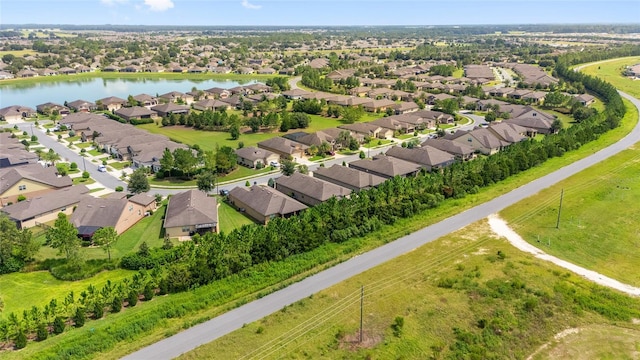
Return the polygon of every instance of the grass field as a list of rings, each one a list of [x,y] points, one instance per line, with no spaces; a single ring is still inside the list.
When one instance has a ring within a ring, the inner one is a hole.
[[[207,131],[195,130],[192,128],[181,126],[171,126],[163,127],[152,123],[150,124],[137,125],[140,128],[155,133],[161,134],[179,142],[190,145],[197,144],[204,150],[214,150],[216,146],[229,146],[233,148],[237,148],[239,142],[243,142],[245,147],[252,146],[256,146],[257,143],[271,138],[277,136],[281,136],[285,134],[276,130],[268,133],[262,132],[253,133],[247,132],[241,134],[238,140],[232,140],[228,132]],[[333,118],[329,118],[318,115],[310,115],[311,120],[308,128],[302,129],[293,129],[289,131],[291,133],[301,131],[310,133],[329,128],[336,127],[343,124],[340,120]],[[369,121],[374,120],[383,116],[382,114],[365,113],[361,121]]]
[[[23,57],[36,54],[36,51],[31,49],[27,49],[23,50],[8,50],[0,51],[0,57],[5,56],[3,55],[11,54],[17,57]]]
[[[486,358],[524,358],[561,331],[571,327],[615,323],[588,311],[576,311],[569,299],[545,302],[543,296],[558,297],[557,287],[568,286],[585,292],[592,288],[581,277],[569,274],[550,264],[520,252],[501,239],[494,238],[483,220],[429,244],[287,307],[270,316],[184,355],[179,359],[214,359],[233,358],[262,359],[365,359],[369,358],[398,359],[463,358],[457,355],[476,346],[482,347]],[[360,286],[364,288],[363,344],[358,342],[360,317]],[[519,295],[509,292],[513,283],[521,283],[527,289]],[[395,335],[392,325],[397,317],[404,319],[400,331]],[[640,332],[640,327],[627,320],[617,323]],[[610,347],[589,343],[596,351]],[[628,307],[640,306],[640,300],[629,301]],[[457,337],[455,329],[466,335]],[[498,251],[505,255],[504,261],[498,255]],[[599,290],[607,297],[609,290]],[[475,342],[467,340],[479,335]],[[634,341],[624,338],[626,344]],[[488,289],[498,289],[499,294]]]
[[[13,312],[20,316],[24,310],[28,310],[33,306],[43,306],[48,303],[53,298],[57,298],[60,305],[63,299],[70,291],[74,291],[77,295],[91,284],[100,288],[109,280],[116,282],[121,280],[126,277],[130,276],[135,272],[124,270],[115,270],[100,273],[89,279],[77,281],[62,281],[55,278],[47,271],[41,271],[25,273],[17,273],[7,274],[0,276],[0,288],[2,291],[0,294],[4,303],[4,309],[0,314],[0,318],[6,318],[9,313]]]
[[[586,327],[576,328],[565,336],[560,337],[551,341],[543,348],[532,357],[532,360],[555,359],[593,360],[598,359],[633,359],[637,358],[640,347],[640,330],[606,325],[592,325]],[[598,344],[598,346],[591,346],[594,344]]]
[[[626,66],[640,63],[640,56],[628,57],[591,65],[583,67],[581,71],[582,72],[589,75],[596,76],[610,83],[617,88],[637,98],[640,98],[640,81],[635,80],[622,76],[622,72]]]
[[[515,229],[530,243],[544,247],[545,251],[576,264],[597,271],[631,285],[640,286],[640,234],[636,226],[640,211],[640,189],[637,185],[640,177],[640,149],[632,148],[541,192],[535,196],[505,210],[503,215]],[[559,229],[556,228],[560,196],[564,192]]]

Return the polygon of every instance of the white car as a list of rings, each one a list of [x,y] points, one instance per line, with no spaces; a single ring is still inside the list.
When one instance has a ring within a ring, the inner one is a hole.
[[[107,172],[106,166],[102,165],[101,164],[98,168],[98,171],[101,172]]]
[[[280,165],[281,164],[277,161],[271,161],[270,164],[270,166],[275,167],[279,167]]]

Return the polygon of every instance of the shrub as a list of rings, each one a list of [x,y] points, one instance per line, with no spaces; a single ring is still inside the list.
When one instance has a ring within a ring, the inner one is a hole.
[[[138,298],[138,292],[135,290],[131,290],[129,293],[127,298],[128,304],[129,307],[133,307],[137,304]]]
[[[88,171],[84,171],[82,174],[82,178],[84,179],[88,179],[90,177],[90,173]]]
[[[70,130],[68,133],[69,138],[70,137],[74,137],[75,136],[75,132],[74,130]]]
[[[25,195],[21,194],[19,196],[18,194],[17,201],[20,202],[26,200],[26,199]]]
[[[48,334],[48,330],[46,324],[42,323],[40,323],[37,328],[36,339],[38,341],[42,341],[47,339],[49,332]]]
[[[27,346],[27,339],[26,335],[23,330],[20,330],[16,336],[14,340],[14,345],[15,349],[21,349]]]
[[[122,308],[123,302],[122,298],[118,296],[114,296],[114,297],[111,304],[111,311],[112,313],[116,313],[120,312]]]
[[[33,143],[34,142],[38,141],[38,140],[37,136],[33,135],[32,135],[30,139]]]
[[[78,167],[77,163],[73,162],[70,165],[70,169],[72,170],[76,170]]]
[[[115,189],[116,192],[122,192],[124,190],[122,186],[117,186]]]
[[[80,307],[78,307],[73,317],[74,325],[77,328],[84,326],[86,320],[86,316],[84,308]]]
[[[146,284],[146,285],[143,292],[145,302],[150,300],[154,297],[155,293],[155,289],[153,285],[150,282]]]
[[[102,302],[97,302],[94,304],[93,313],[93,318],[95,319],[99,319],[103,317],[104,315],[104,306]]]
[[[393,333],[394,336],[399,337],[402,335],[403,328],[404,324],[404,318],[400,316],[397,316],[391,326]]]
[[[60,334],[64,332],[65,326],[65,322],[63,318],[61,317],[56,317],[53,324],[53,333],[56,334]]]

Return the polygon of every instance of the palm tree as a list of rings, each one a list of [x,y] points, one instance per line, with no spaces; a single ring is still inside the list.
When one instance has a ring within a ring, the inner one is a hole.
[[[49,149],[49,151],[42,156],[45,161],[50,162],[51,162],[52,165],[55,166],[56,161],[62,160],[61,159],[60,155],[53,151],[53,149]]]
[[[38,160],[41,160],[43,152],[44,151],[40,148],[38,148],[34,150],[34,153],[38,156]]]

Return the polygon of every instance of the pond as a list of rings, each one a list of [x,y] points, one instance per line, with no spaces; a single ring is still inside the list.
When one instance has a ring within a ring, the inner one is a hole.
[[[191,91],[194,86],[199,90],[203,90],[215,87],[230,88],[240,85],[245,85],[258,82],[255,80],[243,81],[175,79],[149,78],[127,78],[113,79],[91,78],[74,79],[48,82],[30,83],[1,84],[0,89],[0,108],[13,105],[29,106],[35,109],[36,105],[51,102],[62,104],[80,99],[93,102],[99,99],[111,96],[115,96],[125,99],[130,95],[137,95],[141,93],[146,93],[150,95],[163,94],[172,91],[186,92]]]

